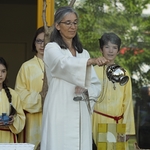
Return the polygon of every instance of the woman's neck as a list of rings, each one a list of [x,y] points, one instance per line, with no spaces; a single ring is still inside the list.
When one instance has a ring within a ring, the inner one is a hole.
[[[76,56],[76,51],[73,46],[72,43],[72,39],[66,39],[64,36],[63,39],[66,44],[67,44],[69,51],[73,54],[71,55]]]
[[[64,42],[65,42],[68,47],[68,48],[72,48],[72,39],[68,39],[64,37],[63,38]]]
[[[43,55],[41,55],[37,53],[36,56],[41,59],[43,60]]]
[[[0,91],[1,91],[3,87],[1,83],[0,86]]]

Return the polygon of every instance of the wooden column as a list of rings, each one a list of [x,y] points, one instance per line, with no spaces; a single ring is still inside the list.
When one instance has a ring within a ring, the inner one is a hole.
[[[50,26],[53,24],[54,20],[54,0],[46,0],[47,5],[46,10],[46,17],[47,25]],[[43,11],[42,13],[43,9],[43,0],[37,0],[37,28],[41,27],[42,25],[43,27],[43,20],[42,15]]]

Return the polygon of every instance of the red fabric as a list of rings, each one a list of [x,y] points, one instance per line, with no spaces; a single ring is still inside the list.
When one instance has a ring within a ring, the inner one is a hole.
[[[120,116],[113,116],[102,113],[95,110],[94,109],[94,113],[96,113],[113,119],[116,121],[117,124],[118,122],[122,117],[123,119],[123,114]]]

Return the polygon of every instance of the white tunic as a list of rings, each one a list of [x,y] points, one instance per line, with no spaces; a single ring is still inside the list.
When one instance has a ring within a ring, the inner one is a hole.
[[[75,87],[78,86],[83,87],[88,89],[90,99],[96,100],[100,94],[101,86],[98,78],[92,66],[87,67],[87,61],[89,58],[89,53],[85,50],[81,53],[76,52],[76,57],[72,56],[72,55],[68,49],[66,50],[60,48],[59,45],[54,42],[52,43],[48,43],[45,48],[44,55],[44,59],[49,89],[45,100],[43,114],[42,129],[41,150],[92,150],[92,141],[91,120],[91,116],[87,106],[87,101],[75,101],[72,99],[76,96],[75,93]],[[90,100],[92,109],[95,102]]]

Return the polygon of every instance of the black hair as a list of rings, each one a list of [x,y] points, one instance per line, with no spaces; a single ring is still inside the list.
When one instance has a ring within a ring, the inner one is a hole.
[[[32,51],[37,53],[36,47],[35,44],[36,39],[38,35],[46,31],[44,31],[44,26],[41,26],[41,27],[37,29],[32,42]]]
[[[56,12],[54,18],[54,24],[57,24],[55,23],[59,24],[64,17],[68,14],[70,13],[74,13],[76,16],[78,20],[78,16],[76,12],[73,8],[68,6],[63,6],[65,7],[60,7]],[[60,33],[56,28],[55,26],[50,36],[50,42],[55,42],[62,48],[67,49],[68,47],[66,43],[64,41]],[[80,41],[77,32],[75,36],[73,39],[72,44],[75,50],[79,52],[77,53],[82,53],[83,51],[82,45]]]
[[[121,43],[121,39],[114,33],[104,33],[100,39],[99,38],[99,43],[101,50],[103,50],[103,46],[108,44],[108,42],[112,42],[110,43],[115,44],[118,46],[118,52],[120,49]]]
[[[16,114],[16,110],[13,106],[11,102],[12,100],[12,96],[8,87],[6,83],[7,79],[8,78],[6,78],[3,83],[3,87],[7,96],[9,102],[11,106],[11,110],[9,115],[13,115]],[[7,72],[8,72],[8,66],[4,58],[2,57],[0,57],[0,64],[4,66],[5,67]]]

